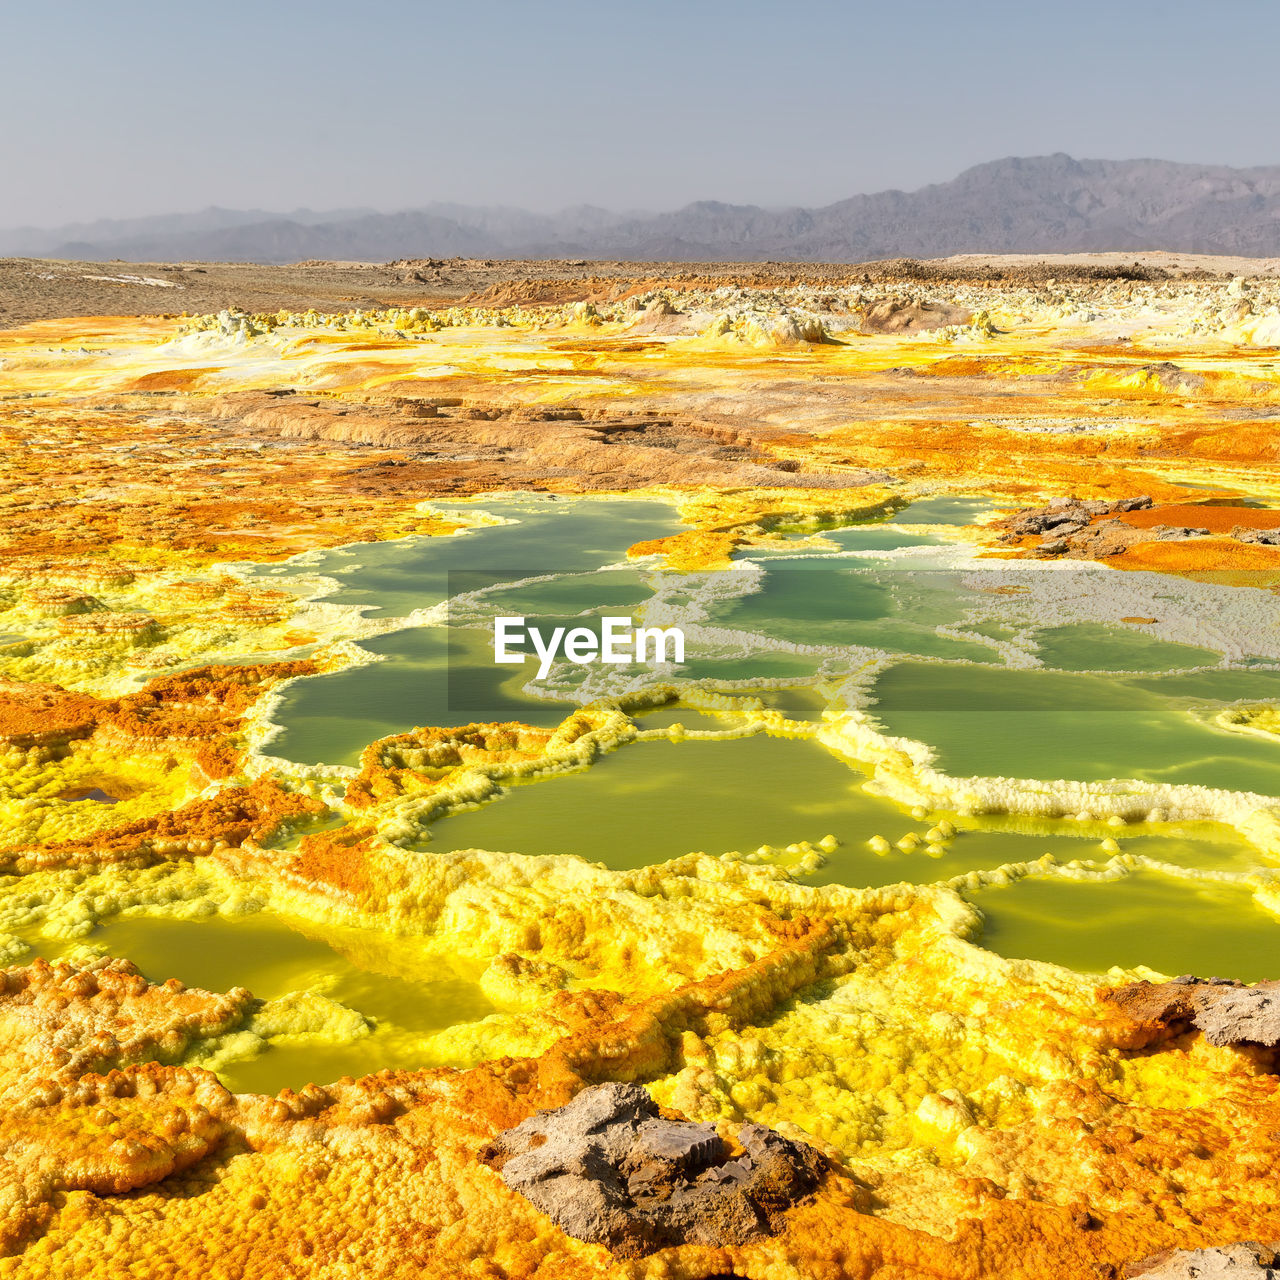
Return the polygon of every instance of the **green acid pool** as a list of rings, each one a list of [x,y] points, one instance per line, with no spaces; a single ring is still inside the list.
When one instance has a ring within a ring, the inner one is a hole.
[[[1233,660],[1199,640],[1225,626],[1221,618],[1178,634],[1195,643],[1175,643],[1134,624],[1097,620],[1150,615],[1153,575],[1110,573],[1092,567],[1057,591],[1034,564],[1015,568],[1024,578],[1006,583],[1007,562],[977,561],[947,526],[974,521],[993,510],[981,496],[926,499],[887,517],[823,531],[821,540],[798,526],[770,549],[738,553],[740,575],[711,591],[695,574],[675,584],[651,564],[624,565],[623,554],[634,543],[681,527],[672,506],[641,502],[506,497],[472,504],[508,522],[449,538],[339,548],[299,559],[308,574],[324,573],[340,584],[329,598],[406,624],[362,645],[377,661],[293,684],[273,713],[281,731],[269,751],[306,764],[354,765],[368,742],[415,726],[515,719],[542,727],[608,686],[597,673],[556,670],[546,682],[528,668],[494,665],[489,630],[494,613],[526,614],[546,622],[596,627],[603,613],[638,613],[658,604],[690,629],[686,660],[662,679],[705,689],[758,696],[793,717],[817,723],[840,695],[866,706],[888,732],[927,744],[944,774],[1094,782],[1121,778],[1280,796],[1280,743],[1227,731],[1213,717],[1235,701],[1280,699],[1280,673],[1264,658]],[[1267,861],[1253,846],[1225,827],[1160,825],[1108,830],[1071,822],[953,815],[915,817],[866,788],[867,774],[809,738],[637,741],[605,755],[585,771],[506,786],[497,799],[435,821],[417,847],[425,853],[478,848],[539,855],[568,854],[624,870],[697,851],[759,853],[811,884],[923,884],[1052,856],[1101,866],[1114,839],[1125,853],[1205,874],[1252,872]],[[1097,972],[1113,964],[1144,963],[1163,970],[1280,975],[1268,949],[1272,926],[1247,893],[1146,871],[1104,883],[1035,876],[1005,890],[982,890],[986,942],[994,951],[1053,960]],[[922,834],[941,816],[960,829],[934,856],[896,844],[908,832]],[[832,835],[840,842],[819,867],[800,867],[786,847]],[[408,614],[439,604],[449,592],[451,625],[408,625]],[[691,727],[733,723],[700,718],[680,706],[641,719],[650,728],[679,717]],[[621,691],[643,685],[633,671],[615,683]],[[891,849],[880,855],[867,843],[883,836]],[[256,571],[287,579],[289,565]]]
[[[1010,885],[983,889],[971,898],[985,917],[981,944],[1003,956],[1047,961],[1085,972],[1101,972],[1113,965],[1128,968],[1143,965],[1168,975],[1218,976],[1252,983],[1280,974],[1280,920],[1260,907],[1247,888],[1231,884],[1187,880],[1152,871],[1140,871],[1116,880],[1071,881],[1055,877],[1030,876]]]

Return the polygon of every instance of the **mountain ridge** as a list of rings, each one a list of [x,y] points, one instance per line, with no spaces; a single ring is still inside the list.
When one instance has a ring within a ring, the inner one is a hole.
[[[647,261],[765,261],[858,262],[901,256],[929,258],[965,253],[1019,253],[1151,249],[1258,256],[1280,256],[1280,165],[1244,169],[1157,160],[1079,160],[1059,152],[1049,156],[1009,157],[970,167],[951,180],[908,191],[895,189],[854,196],[820,207],[767,208],[705,199],[661,213],[619,213],[586,204],[546,215],[512,207],[484,207],[442,202],[386,214],[363,208],[286,214],[222,209],[75,224],[45,231],[27,227],[0,232],[0,255],[87,259],[165,260],[283,263],[311,259],[370,260],[423,257],[570,257]]]

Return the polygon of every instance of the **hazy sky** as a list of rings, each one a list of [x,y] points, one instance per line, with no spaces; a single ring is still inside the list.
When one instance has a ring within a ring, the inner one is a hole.
[[[57,4],[0,0],[5,125],[0,132],[0,227],[187,210],[214,204],[280,210],[360,205],[389,210],[445,200],[551,209],[585,201],[613,208],[662,209],[704,198],[771,205],[825,203],[860,192],[946,180],[974,162],[1064,150],[1078,157],[1150,157],[1244,165],[1279,163],[1274,82],[1280,11],[1274,0],[1022,0],[856,2],[736,0],[229,0],[64,0]]]

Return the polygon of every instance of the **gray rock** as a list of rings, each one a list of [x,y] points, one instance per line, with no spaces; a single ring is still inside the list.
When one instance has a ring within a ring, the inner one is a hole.
[[[1192,1027],[1200,1030],[1208,1042],[1217,1046],[1258,1045],[1268,1048],[1280,1047],[1280,981],[1264,981],[1251,986],[1216,977],[1205,979],[1184,975],[1165,983],[1154,984],[1143,981],[1109,990],[1104,998],[1123,1009],[1136,1021],[1162,1024],[1178,1033]]]
[[[1149,531],[1158,540],[1164,541],[1173,540],[1180,540],[1198,537],[1210,536],[1210,530],[1206,528],[1199,528],[1179,526],[1161,525],[1152,526]]]
[[[512,1189],[523,1195],[568,1234],[583,1241],[603,1244],[621,1256],[641,1256],[659,1248],[689,1243],[714,1247],[743,1244],[780,1230],[786,1209],[817,1186],[825,1163],[816,1151],[760,1125],[742,1125],[737,1141],[743,1152],[734,1158],[713,1125],[664,1118],[645,1090],[638,1085],[613,1083],[585,1089],[567,1106],[535,1115],[497,1137],[481,1155]]]
[[[1046,529],[1057,528],[1070,524],[1082,527],[1088,521],[1082,521],[1079,517],[1080,508],[1074,505],[1049,512],[1040,518],[1041,527]]]
[[[1051,499],[1044,507],[1023,509],[1002,521],[1004,527],[1015,537],[1041,534],[1051,530],[1056,535],[1072,535],[1086,529],[1093,518],[1148,508],[1152,506],[1151,496],[1141,495],[1112,502],[1097,499],[1085,500],[1062,496]]]
[[[1201,988],[1193,997],[1195,1009],[1194,1023],[1202,1032],[1209,1043],[1221,1046],[1249,1043],[1273,1048],[1280,1044],[1280,982],[1262,982],[1250,987],[1229,987],[1222,985]]]
[[[1195,1250],[1167,1250],[1126,1268],[1125,1280],[1280,1280],[1280,1257],[1275,1248],[1252,1242]]]
[[[1280,529],[1258,529],[1245,526],[1234,526],[1230,535],[1233,539],[1246,543],[1266,545],[1280,545]]]

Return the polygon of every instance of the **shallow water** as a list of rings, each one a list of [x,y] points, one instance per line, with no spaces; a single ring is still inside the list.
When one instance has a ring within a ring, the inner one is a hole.
[[[818,870],[801,875],[805,883],[871,886],[901,882],[926,883],[1053,854],[1061,861],[1103,858],[1099,834],[1070,821],[965,819],[939,813],[915,820],[898,805],[864,790],[865,775],[815,742],[760,734],[744,739],[639,742],[622,747],[581,772],[508,786],[504,795],[477,808],[436,820],[425,848],[438,852],[477,848],[538,854],[573,854],[618,870],[647,865],[692,852],[749,852],[772,845],[782,866],[793,864],[784,847],[833,835],[841,842]],[[1149,828],[1132,828],[1122,839],[1122,849],[1193,867],[1248,869],[1254,851],[1227,828],[1204,826],[1154,836]],[[941,856],[895,848],[910,830],[920,836],[945,815],[960,829]],[[644,729],[682,723],[689,729],[714,727],[715,722],[676,706],[638,718]],[[894,845],[887,854],[875,854],[867,842],[878,834]]]
[[[413,626],[363,643],[383,661],[291,686],[275,716],[284,729],[269,750],[306,763],[354,764],[371,739],[420,725],[508,719],[552,727],[582,699],[605,692],[597,669],[559,667],[547,682],[534,682],[535,668],[495,666],[489,620],[497,613],[524,614],[544,625],[597,626],[602,613],[642,614],[657,600],[694,620],[686,661],[660,678],[752,694],[796,719],[819,720],[838,679],[898,657],[872,680],[873,712],[888,730],[931,745],[939,768],[951,774],[1094,781],[1126,777],[1280,795],[1280,744],[1219,729],[1211,716],[1234,700],[1280,697],[1280,672],[1253,663],[1226,670],[1215,650],[1087,618],[1093,578],[1059,584],[1084,612],[1046,625],[1028,591],[1050,586],[1048,578],[1026,577],[1032,588],[978,575],[945,529],[993,510],[985,499],[928,499],[889,517],[824,532],[825,548],[797,529],[788,544],[751,554],[742,574],[674,576],[619,563],[628,545],[678,528],[673,509],[659,504],[503,500],[475,505],[518,522],[449,539],[413,539],[307,557],[308,570],[339,574],[344,584],[331,598],[403,616],[458,592],[474,593],[446,626]],[[951,818],[961,831],[936,857],[919,849],[876,855],[867,839],[925,832],[940,814],[913,820],[901,807],[866,791],[860,768],[809,740],[760,736],[730,740],[630,743],[579,772],[508,785],[494,801],[435,821],[422,848],[439,852],[476,847],[541,855],[567,853],[623,870],[694,852],[741,852],[802,874],[787,846],[833,834],[842,844],[802,876],[810,884],[928,883],[1052,855],[1061,862],[1106,860],[1102,838],[1115,837],[1123,851],[1194,870],[1246,872],[1259,864],[1259,853],[1228,828],[1147,826],[1119,830],[1013,817]],[[1236,944],[1213,941],[1237,927],[1264,949],[1276,924],[1236,890],[1206,889],[1145,873],[1100,885],[1033,878],[999,895],[982,890],[992,948],[1024,947],[1086,970],[1133,962],[1167,968],[1173,945],[1181,968],[1205,972]],[[721,725],[678,705],[641,717],[642,728],[681,721],[691,728]],[[1147,575],[1098,577],[1108,591],[1140,590]],[[1194,906],[1195,928],[1170,930]]]
[[[1231,885],[1190,881],[1141,870],[1118,881],[1071,882],[1049,877],[1028,877],[1012,885],[986,888],[971,898],[985,916],[982,945],[1006,957],[1045,960],[1078,970],[1100,972],[1112,965],[1131,967],[1142,964],[1171,976],[1188,973],[1254,982],[1280,973],[1280,921],[1259,907],[1247,889]]]
[[[434,511],[471,519],[482,512],[513,523],[474,528],[449,537],[419,536],[310,553],[299,559],[308,572],[337,578],[341,587],[322,598],[336,603],[365,606],[369,616],[402,616],[440,602],[448,595],[448,574],[484,570],[520,570],[530,573],[588,571],[623,559],[632,544],[678,532],[682,527],[674,508],[669,504],[638,499],[580,500],[530,497],[456,504],[433,504]],[[237,566],[247,577],[272,574],[269,568]]]
[[[713,623],[795,644],[861,646],[884,651],[981,662],[997,661],[996,652],[980,643],[937,634],[936,627],[961,624],[973,594],[964,590],[955,574],[835,567],[832,561],[816,558],[770,563],[762,588],[753,594],[713,606],[711,613]]]
[[[1009,670],[940,664],[900,663],[886,670],[874,684],[875,714],[889,732],[925,741],[937,750],[937,767],[951,774],[1093,781],[1117,778],[1198,785],[1280,796],[1280,744],[1218,728],[1192,712],[1195,704],[1226,703],[1242,697],[1275,697],[1280,688],[1274,671],[1202,673],[1190,684],[1185,677],[1135,679],[1037,670]]]
[[[436,627],[413,627],[361,642],[363,647],[383,661],[297,682],[287,688],[272,719],[283,728],[267,747],[271,753],[304,764],[357,765],[361,750],[375,739],[421,726],[463,724],[475,719],[514,719],[542,727],[556,726],[574,709],[572,702],[531,697],[520,691],[529,676],[520,668],[494,666],[490,638]]]
[[[923,846],[907,853],[896,848],[897,840],[909,830],[921,835],[940,814],[916,821],[903,816],[895,828],[882,832],[894,846],[886,853],[878,855],[861,843],[843,847],[828,855],[826,865],[804,878],[806,883],[874,886],[899,882],[926,884],[1016,863],[1033,862],[1050,853],[1059,862],[1105,863],[1111,854],[1101,846],[1103,839],[1116,837],[1121,852],[1195,870],[1247,872],[1256,867],[1257,851],[1229,828],[1218,824],[1187,824],[1182,826],[1136,827],[1102,836],[1103,827],[1087,830],[1068,820],[1036,820],[1007,816],[978,819],[946,815],[957,828],[956,839],[946,842],[944,854],[930,857]],[[1122,895],[1122,886],[1113,886]]]
[[[292,1037],[270,1044],[258,1056],[220,1066],[218,1076],[231,1090],[274,1093],[286,1086],[296,1089],[309,1082],[328,1083],[347,1073],[356,1077],[385,1067],[435,1065],[413,1039],[457,1024],[479,1020],[495,1010],[473,977],[458,974],[417,944],[353,929],[302,930],[276,915],[262,912],[232,919],[216,916],[197,919],[142,915],[115,918],[98,926],[88,937],[70,945],[35,934],[27,937],[36,952],[52,960],[84,944],[130,960],[154,983],[176,976],[189,986],[220,993],[244,985],[259,999],[270,1001],[297,991],[314,991],[366,1016],[371,1032],[345,1043],[329,1043],[320,1035]]]
[[[1171,671],[1218,664],[1221,657],[1212,650],[1165,641],[1138,632],[1096,624],[1080,623],[1068,626],[1041,629],[1035,636],[1039,658],[1046,667],[1067,671]]]
[[[862,790],[862,776],[815,742],[760,736],[716,741],[644,741],[625,745],[581,772],[506,787],[504,796],[479,808],[440,819],[431,827],[431,851],[479,848],[537,854],[571,853],[616,869],[644,866],[696,851],[713,854],[822,839],[825,835],[864,840],[882,825],[900,823],[897,807]],[[690,728],[703,727],[694,714],[677,716]]]

